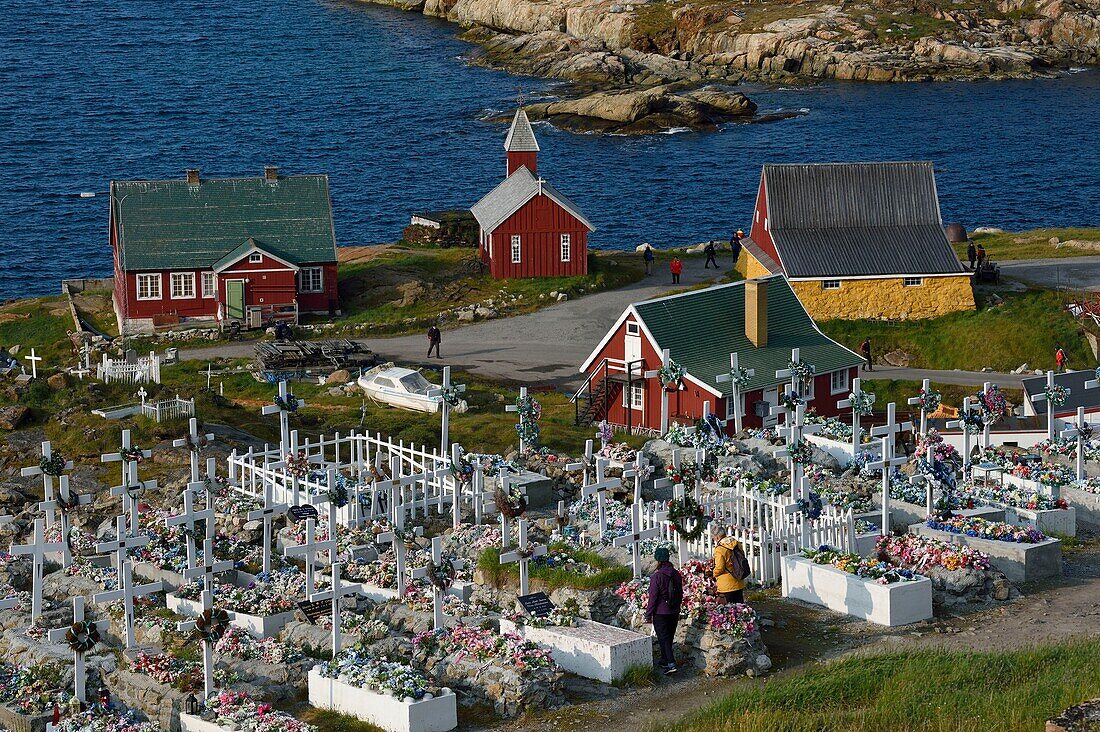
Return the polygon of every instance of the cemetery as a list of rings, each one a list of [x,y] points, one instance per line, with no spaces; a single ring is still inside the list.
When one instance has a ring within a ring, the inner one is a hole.
[[[891,631],[924,634],[964,616],[1013,607],[1041,587],[1058,586],[1078,542],[1093,536],[1100,507],[1100,446],[1083,417],[1028,448],[995,445],[990,435],[1007,408],[994,383],[967,398],[957,420],[961,449],[928,423],[941,398],[928,382],[905,406],[878,403],[866,383],[852,380],[837,416],[819,416],[805,393],[815,369],[794,349],[774,375],[785,387],[769,426],[740,428],[706,409],[701,420],[671,422],[663,433],[629,434],[603,422],[566,432],[559,397],[521,387],[501,393],[446,370],[432,392],[440,409],[410,417],[365,410],[306,382],[250,383],[240,380],[188,399],[192,410],[161,419],[138,412],[88,427],[73,410],[71,427],[13,431],[0,463],[14,472],[0,493],[0,529],[8,553],[0,557],[0,602],[9,612],[0,623],[0,726],[18,731],[325,732],[338,723],[399,732],[446,732],[475,725],[498,726],[663,687],[648,598],[660,548],[683,577],[673,647],[680,678],[721,680],[732,689],[790,663],[794,636],[816,627],[837,627],[869,643]],[[732,603],[716,589],[715,554],[718,527],[741,545],[749,571],[746,598]],[[415,420],[416,429],[371,424],[367,417]],[[177,364],[157,374],[170,382],[186,369]],[[131,388],[111,380],[104,400]]]

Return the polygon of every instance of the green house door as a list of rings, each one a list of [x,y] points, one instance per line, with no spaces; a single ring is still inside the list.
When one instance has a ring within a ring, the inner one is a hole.
[[[243,280],[230,280],[226,282],[227,317],[231,319],[243,320],[245,315],[244,306],[244,284]]]

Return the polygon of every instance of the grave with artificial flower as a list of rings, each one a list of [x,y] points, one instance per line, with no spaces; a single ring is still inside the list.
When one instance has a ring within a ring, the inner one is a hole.
[[[928,517],[927,522],[909,525],[909,532],[921,536],[927,536],[974,548],[988,555],[990,564],[1002,572],[1014,583],[1033,581],[1062,575],[1062,556],[1061,541],[1047,537],[1033,527],[1021,527],[948,512],[944,515]]]
[[[908,534],[900,536],[879,537],[874,548],[875,555],[928,577],[931,581],[933,605],[938,607],[1009,600],[1013,591],[1012,585],[1004,574],[990,565],[989,556],[973,548],[930,537]]]
[[[213,589],[214,606],[220,609],[234,613],[232,624],[260,637],[273,637],[288,622],[293,619],[297,600],[306,597],[306,576],[294,566],[274,572],[252,576],[242,572],[235,573],[232,582],[216,582]],[[196,617],[201,613],[201,596],[204,585],[200,582],[188,582],[166,596],[166,605],[172,610],[186,616]],[[323,584],[318,577],[318,585]]]
[[[153,722],[140,720],[136,712],[113,706],[109,708],[99,704],[92,704],[83,712],[66,714],[53,728],[55,732],[160,732],[161,726]]]
[[[0,725],[12,730],[43,728],[46,720],[50,718],[53,705],[61,696],[60,690],[63,686],[63,669],[58,663],[12,664],[0,661]]]
[[[273,708],[271,704],[263,702],[245,693],[224,690],[205,700],[198,715],[180,713],[180,732],[317,732],[317,728]]]

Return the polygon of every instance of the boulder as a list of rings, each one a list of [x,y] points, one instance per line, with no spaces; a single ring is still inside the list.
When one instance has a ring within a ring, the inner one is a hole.
[[[0,407],[0,429],[7,430],[15,430],[24,420],[29,415],[29,408],[19,405],[11,405],[13,406]]]
[[[341,384],[348,383],[351,379],[350,372],[346,369],[338,369],[326,377],[325,382],[326,385]]]

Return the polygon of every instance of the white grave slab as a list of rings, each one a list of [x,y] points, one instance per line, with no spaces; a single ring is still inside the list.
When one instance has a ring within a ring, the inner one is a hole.
[[[610,683],[619,679],[633,666],[653,666],[653,638],[632,631],[578,618],[576,626],[553,626],[537,627],[529,625],[519,625],[503,617],[500,621],[500,632],[505,633],[515,633],[528,640],[550,648],[554,659],[563,669],[582,677]]]
[[[869,581],[831,566],[816,564],[805,557],[791,555],[783,558],[782,596],[828,607],[826,608],[874,623],[891,627],[909,624],[932,618],[932,582],[924,577],[912,582],[900,582],[884,585]]]
[[[371,691],[333,679],[322,676],[316,666],[308,673],[308,698],[311,705],[317,708],[331,710],[352,716],[391,732],[449,732],[458,726],[456,695],[445,688],[440,696],[409,702],[384,693]]]

